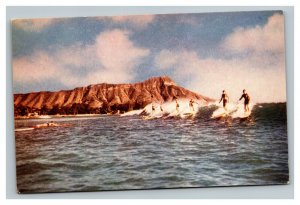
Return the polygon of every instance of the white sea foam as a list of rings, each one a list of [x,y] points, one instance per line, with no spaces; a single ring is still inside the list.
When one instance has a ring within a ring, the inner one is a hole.
[[[227,110],[224,109],[221,103],[214,102],[207,104],[201,101],[195,101],[192,108],[189,103],[189,99],[178,99],[179,109],[176,108],[176,102],[174,101],[162,103],[151,103],[147,105],[144,109],[130,111],[123,114],[120,116],[128,116],[139,115],[142,113],[146,115],[146,119],[151,119],[164,117],[168,118],[169,117],[176,117],[185,118],[196,115],[201,107],[208,106],[208,107],[214,105],[219,107],[212,113],[211,117],[216,118],[224,116],[229,116],[233,118],[242,118],[246,116],[243,103],[227,103]],[[253,106],[251,102],[249,106],[250,112],[246,114],[249,115],[253,107]],[[153,111],[152,106],[154,109]]]
[[[133,110],[120,115],[121,116],[130,116],[142,114],[140,113],[143,112],[143,109],[139,109],[141,110]]]
[[[226,106],[226,110],[217,102],[216,102],[213,104],[220,107],[214,111],[211,117],[214,118],[216,118],[224,116],[229,116],[232,118],[242,118],[250,115],[251,112],[254,105],[251,102],[249,105],[249,110],[251,111],[246,113],[244,109],[244,105],[241,103],[228,103]]]
[[[175,116],[179,117],[184,118],[190,115],[195,115],[198,111],[201,106],[204,106],[204,103],[200,101],[195,101],[192,108],[189,104],[189,100],[187,99],[178,99],[179,108],[176,107],[176,101],[168,102],[160,104],[158,103],[151,103],[147,105],[144,109],[145,113],[150,117],[155,118],[164,117],[162,116],[169,117],[175,117]],[[154,108],[154,110],[152,110],[152,105]]]

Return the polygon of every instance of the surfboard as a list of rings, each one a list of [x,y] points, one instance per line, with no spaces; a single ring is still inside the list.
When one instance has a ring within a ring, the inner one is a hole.
[[[23,131],[27,131],[37,129],[49,128],[54,127],[69,127],[73,125],[71,124],[60,124],[47,126],[44,124],[40,124],[32,127],[22,128],[15,129],[16,132]]]
[[[195,116],[195,113],[191,112],[189,112],[181,114],[181,117],[184,118],[190,118]]]
[[[145,120],[148,120],[160,118],[164,115],[160,115],[158,116],[143,116],[144,121]]]
[[[251,114],[251,111],[247,111],[249,112],[245,112],[244,115],[240,116],[240,119],[244,119],[248,118]]]
[[[22,131],[34,130],[33,129],[35,128],[19,128],[14,130],[17,132]]]
[[[34,129],[50,128],[57,127],[69,127],[73,125],[71,124],[59,124],[47,125],[47,123],[43,123],[45,124],[39,124],[32,127]]]
[[[223,112],[223,113],[213,116],[210,118],[216,119],[220,119],[224,117],[228,116],[227,112]]]
[[[185,116],[186,115],[193,115],[195,113],[191,112],[189,112],[181,114]]]

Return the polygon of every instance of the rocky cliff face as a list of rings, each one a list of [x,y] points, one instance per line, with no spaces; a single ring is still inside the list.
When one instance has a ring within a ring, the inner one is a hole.
[[[100,84],[90,85],[86,87],[81,87],[70,90],[65,90],[54,92],[39,92],[23,94],[15,94],[14,99],[15,115],[27,115],[30,113],[35,112],[39,114],[76,114],[99,113],[113,113],[118,111],[123,112],[143,108],[148,104],[152,102],[159,102],[161,103],[174,100],[176,98],[185,98],[203,101],[203,103],[213,101],[210,98],[197,94],[175,84],[169,77],[164,76],[151,78],[143,82],[132,84]]]

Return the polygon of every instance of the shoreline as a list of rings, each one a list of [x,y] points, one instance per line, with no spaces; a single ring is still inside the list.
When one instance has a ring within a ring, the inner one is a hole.
[[[26,119],[47,119],[56,118],[73,117],[95,117],[100,116],[113,115],[115,114],[78,114],[72,115],[74,114],[66,115],[62,115],[56,114],[58,115],[48,115],[32,116],[15,116],[14,118],[15,120]]]
[[[78,117],[91,117],[110,116],[122,116],[120,117],[134,115],[138,114],[138,115],[142,113],[144,111],[146,111],[148,114],[151,113],[151,105],[153,104],[148,104],[147,106],[142,109],[133,110],[123,113],[115,113],[95,114],[66,114],[44,115],[24,116],[14,116],[14,119],[17,120],[36,119],[46,119],[59,118]],[[271,103],[255,103],[251,104],[254,106],[256,105],[263,106],[267,104],[287,104],[287,102],[273,102]],[[207,105],[208,106],[213,105],[220,107],[218,104],[216,105],[216,103],[212,103]],[[155,105],[158,106],[158,105],[159,104]],[[187,107],[187,106],[188,105],[184,106]]]

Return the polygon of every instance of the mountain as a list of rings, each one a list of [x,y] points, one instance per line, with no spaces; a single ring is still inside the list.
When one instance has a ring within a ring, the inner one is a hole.
[[[41,114],[66,114],[109,113],[124,112],[137,109],[141,109],[151,102],[157,102],[161,103],[171,101],[177,98],[185,98],[192,99],[206,103],[213,101],[212,99],[195,93],[177,85],[167,76],[160,77],[154,77],[142,82],[131,84],[108,84],[106,83],[90,85],[86,87],[79,87],[72,90],[63,90],[55,92],[44,91],[40,92],[35,92],[23,94],[14,94],[14,100],[15,116],[23,116],[32,113]]]

